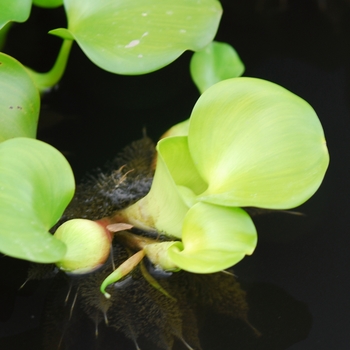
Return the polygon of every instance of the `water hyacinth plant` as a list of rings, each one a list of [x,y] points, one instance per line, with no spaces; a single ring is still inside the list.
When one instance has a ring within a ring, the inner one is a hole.
[[[186,128],[181,128],[183,136],[174,135],[170,132],[157,145],[158,156],[156,169],[152,186],[148,194],[136,203],[98,222],[112,232],[115,223],[128,223],[143,230],[169,236],[169,241],[144,240],[135,244],[137,253],[108,277],[100,289],[107,295],[105,288],[128,273],[145,255],[159,268],[172,271],[181,269],[197,273],[213,273],[232,266],[254,251],[257,243],[257,233],[251,218],[242,207],[254,207],[276,209],[290,209],[302,204],[313,195],[322,182],[329,160],[323,129],[314,110],[307,102],[285,89],[273,83],[254,78],[234,78],[217,83],[204,92],[196,103]],[[79,235],[84,239],[84,228]]]
[[[272,209],[289,209],[300,205],[313,195],[322,182],[329,160],[324,134],[316,113],[307,102],[278,85],[255,78],[237,78],[244,72],[244,67],[235,51],[229,45],[212,41],[217,30],[222,11],[220,3],[215,0],[179,0],[175,3],[169,0],[101,1],[74,0],[56,1],[42,0],[34,3],[47,7],[64,6],[69,26],[50,31],[64,40],[54,68],[46,73],[34,72],[10,56],[0,53],[0,89],[4,92],[0,98],[1,129],[0,134],[0,222],[0,251],[10,256],[40,263],[54,263],[65,272],[79,274],[95,270],[107,261],[114,236],[121,238],[134,254],[101,283],[101,290],[107,297],[106,287],[127,274],[146,256],[155,266],[167,271],[185,270],[196,273],[211,273],[223,270],[237,263],[246,255],[252,254],[257,244],[257,231],[244,207],[255,207]],[[192,78],[202,94],[194,108],[190,119],[170,129],[157,144],[156,168],[152,186],[148,194],[132,205],[95,221],[80,219],[69,220],[58,228],[53,235],[48,231],[57,223],[74,194],[74,178],[69,165],[61,154],[48,145],[34,139],[40,106],[40,93],[56,84],[64,72],[71,47],[74,40],[96,65],[110,72],[129,75],[149,73],[170,63],[187,50],[195,50],[190,67]],[[0,27],[12,20],[23,21],[29,16],[31,0],[26,7],[8,7],[0,19]],[[129,230],[136,229],[162,236],[167,239],[142,238]],[[20,232],[15,238],[13,232]]]
[[[218,83],[207,90],[196,103],[191,116],[187,136],[169,136],[157,143],[158,161],[153,183],[149,195],[116,215],[117,220],[121,219],[144,229],[153,230],[176,237],[176,241],[149,244],[144,248],[148,257],[156,264],[165,269],[181,269],[198,273],[211,273],[225,269],[239,262],[244,256],[252,253],[257,243],[257,234],[253,223],[248,214],[241,208],[249,206],[274,209],[290,209],[302,204],[313,195],[322,182],[329,160],[324,134],[316,113],[308,103],[280,86],[266,81],[252,78],[234,78]]]
[[[72,45],[75,41],[91,60],[103,69],[114,73],[134,75],[147,73],[159,69],[175,60],[186,50],[201,50],[213,40],[219,24],[222,12],[221,4],[216,0],[180,0],[175,3],[170,0],[106,0],[97,2],[93,0],[20,0],[8,1],[0,1],[0,45],[5,43],[7,34],[12,22],[23,22],[29,18],[32,4],[46,8],[64,7],[68,23],[67,28],[52,29],[51,34],[62,37],[63,42],[55,63],[52,69],[44,73],[34,71],[6,53],[0,52],[0,178],[1,182],[0,203],[0,221],[4,223],[0,229],[0,251],[10,256],[40,263],[51,263],[62,259],[67,249],[60,241],[52,237],[48,230],[57,223],[73,195],[75,186],[72,170],[62,155],[53,151],[51,146],[35,140],[40,109],[40,95],[57,84],[64,73]],[[25,232],[25,240],[31,244],[25,244],[12,232]],[[36,157],[29,157],[26,149],[30,149]],[[38,202],[39,197],[42,201],[42,206],[32,205]],[[56,167],[55,162],[61,165],[60,170]],[[22,230],[25,225],[29,225],[27,230]],[[19,220],[24,212],[24,220]],[[163,27],[165,18],[167,26]],[[23,167],[29,171],[23,172]]]

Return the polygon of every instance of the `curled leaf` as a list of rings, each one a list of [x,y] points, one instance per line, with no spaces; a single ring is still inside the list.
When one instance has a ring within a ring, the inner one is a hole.
[[[252,254],[257,244],[257,235],[255,227],[249,215],[243,210],[239,208],[232,208],[222,207],[206,203],[196,203],[188,212],[184,220],[182,236],[183,250],[179,249],[179,245],[173,245],[169,247],[168,252],[169,257],[179,268],[196,273],[213,273],[230,267],[242,260],[244,256]]]
[[[151,189],[147,195],[137,202],[129,207],[120,212],[127,222],[141,229],[150,230],[155,229],[170,236],[181,237],[182,223],[188,209],[188,205],[181,194],[178,187],[171,174],[171,171],[175,171],[174,167],[169,168],[163,159],[163,153],[171,156],[169,152],[176,152],[176,148],[169,147],[168,139],[163,139],[157,146],[158,152],[157,165]],[[185,163],[190,160],[186,154],[180,153],[176,153],[178,161],[182,161]],[[174,158],[174,165],[176,163]]]

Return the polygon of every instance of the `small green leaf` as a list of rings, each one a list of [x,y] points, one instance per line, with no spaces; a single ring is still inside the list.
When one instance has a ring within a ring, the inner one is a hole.
[[[30,0],[0,0],[0,29],[9,22],[12,21],[18,22],[22,22],[26,21],[29,17],[31,9],[32,1]]]
[[[33,0],[33,4],[40,7],[47,8],[55,8],[61,6],[63,4],[63,0]]]
[[[213,41],[207,47],[202,50],[195,52],[192,57],[190,64],[190,70],[192,78],[198,89],[202,93],[211,86],[221,81],[226,79],[238,77],[242,75],[245,69],[245,68],[239,56],[232,46],[226,43],[218,42]]]
[[[66,0],[64,3],[68,19],[68,30],[88,57],[98,66],[108,71],[121,74],[143,74],[159,69],[175,60],[186,50],[197,51],[206,46],[215,36],[222,13],[221,4],[216,0],[132,0],[105,0],[101,1],[91,0]]]
[[[74,191],[74,179],[72,171],[68,163],[61,153],[51,146],[35,139],[23,138],[16,138],[0,143],[0,251],[12,257],[43,263],[48,263],[60,260],[66,252],[66,245],[52,236],[48,231],[58,221],[73,195]]]
[[[23,65],[13,58],[3,53],[0,53],[0,123],[1,127],[0,132],[0,142],[15,137],[30,137],[34,138],[36,136],[37,124],[40,107],[40,96],[38,90]]]
[[[225,206],[251,206],[275,209],[286,209],[300,205],[312,196],[321,184],[328,166],[329,158],[322,126],[313,108],[305,101],[282,87],[267,81],[251,78],[235,78],[220,82],[203,93],[194,107],[191,118],[188,139],[190,152],[199,173],[208,184],[208,189],[196,199]]]
[[[183,250],[179,249],[179,245],[173,245],[169,247],[168,254],[171,260],[180,268],[187,271],[197,273],[213,273],[230,267],[242,260],[244,256],[252,254],[257,244],[257,235],[255,227],[249,215],[243,210],[239,208],[228,208],[205,203],[196,203],[188,212],[184,220],[183,226],[182,241],[184,248]]]

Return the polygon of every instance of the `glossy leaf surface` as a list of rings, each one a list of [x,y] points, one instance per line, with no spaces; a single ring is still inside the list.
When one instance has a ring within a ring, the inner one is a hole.
[[[280,86],[263,80],[251,78],[235,78],[220,82],[209,89],[200,97],[193,110],[190,123],[188,140],[190,152],[198,171],[209,186],[207,190],[197,200],[228,206],[253,206],[265,208],[280,209],[290,208],[300,205],[313,195],[321,183],[329,162],[329,158],[322,126],[315,112],[307,102]]]
[[[36,136],[37,124],[40,107],[40,95],[35,85],[23,65],[13,58],[0,52],[0,123],[1,127],[0,132],[0,142],[15,137],[30,137],[34,138]]]
[[[34,139],[26,138],[16,138],[0,143],[0,251],[5,254],[14,257],[42,263],[54,262],[60,260],[66,252],[66,245],[53,237],[48,231],[58,220],[73,196],[74,190],[74,178],[70,167],[63,155],[50,145]]]
[[[190,70],[192,78],[200,92],[202,93],[211,86],[221,81],[226,79],[238,77],[242,75],[245,69],[244,65],[237,53],[232,46],[226,43],[218,42],[214,41],[202,50],[194,53],[190,63]]]
[[[168,249],[169,258],[179,267],[184,270],[196,273],[213,273],[227,268],[232,266],[241,260],[247,254],[252,254],[257,242],[257,235],[256,230],[252,221],[248,214],[243,210],[239,208],[227,208],[205,203],[197,203],[188,212],[184,220],[183,226],[182,241],[184,248],[181,252],[175,244]]]
[[[30,0],[0,0],[0,30],[7,23],[11,21],[22,22],[26,21],[29,17],[31,9],[32,1]]]
[[[156,70],[172,62],[186,50],[200,50],[213,40],[217,30],[222,11],[220,3],[215,0],[132,0],[103,0],[98,1],[92,0],[65,0],[65,4],[68,20],[68,30],[88,57],[98,66],[108,71],[121,74],[142,74]]]

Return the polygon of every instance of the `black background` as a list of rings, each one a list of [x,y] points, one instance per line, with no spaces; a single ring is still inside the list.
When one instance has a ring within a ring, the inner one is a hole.
[[[236,274],[249,286],[255,285],[252,297],[253,318],[257,322],[291,323],[287,331],[276,331],[271,336],[292,337],[288,344],[275,349],[314,350],[332,349],[345,350],[350,348],[349,296],[350,244],[349,205],[350,109],[349,73],[350,63],[350,2],[343,0],[297,0],[293,1],[245,0],[222,0],[224,14],[216,40],[228,42],[236,48],[246,66],[245,76],[259,77],[278,83],[305,99],[314,107],[323,125],[330,153],[331,163],[323,184],[315,196],[299,209],[305,216],[273,214],[255,219],[260,241],[255,253],[238,264],[235,269]],[[141,137],[143,127],[155,141],[170,126],[188,117],[198,95],[189,75],[188,65],[191,54],[186,53],[174,63],[158,72],[138,77],[117,76],[103,71],[91,63],[75,43],[65,75],[57,88],[44,97],[38,135],[40,139],[52,144],[65,154],[74,170],[78,182],[87,171],[103,164],[130,142]],[[17,293],[18,288],[26,278],[26,262],[1,258],[1,284],[0,341],[1,349],[35,349],[34,340],[45,290],[30,286]],[[48,30],[66,25],[62,9],[52,10],[34,9],[29,23],[14,25],[4,50],[28,66],[44,71],[50,68],[60,45],[61,40],[46,34]],[[282,290],[293,299],[302,303],[308,311],[304,317],[297,316],[293,324],[293,304],[284,299],[276,310],[273,304],[279,301],[275,290]],[[230,330],[218,327],[216,338],[208,340],[214,350],[223,348],[230,341]],[[299,328],[305,330],[305,335],[292,338]],[[256,349],[242,344],[241,349]]]

